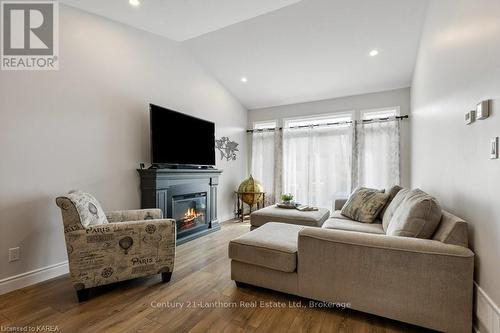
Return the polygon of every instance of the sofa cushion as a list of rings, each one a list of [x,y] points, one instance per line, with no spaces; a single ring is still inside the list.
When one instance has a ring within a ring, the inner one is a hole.
[[[418,189],[415,189],[408,192],[404,199],[395,211],[389,223],[387,230],[387,235],[394,236],[400,236],[430,239],[434,233],[441,219],[441,207],[435,198]]]
[[[353,192],[346,203],[341,210],[341,214],[356,221],[368,223],[373,223],[383,208],[390,195],[375,189],[360,187]]]
[[[399,191],[403,189],[403,188],[398,185],[394,185],[387,191],[385,192],[389,194],[389,197],[387,201],[379,215],[380,219],[383,219],[383,217],[388,207],[392,201],[399,192]]]
[[[357,222],[350,219],[340,214],[340,211],[335,211],[332,215],[323,225],[322,228],[329,229],[334,229],[350,231],[369,233],[378,234],[386,234],[383,230],[381,222],[375,223],[367,223]]]
[[[304,227],[296,225],[270,222],[229,242],[229,257],[234,260],[267,268],[285,272],[295,272],[297,265],[297,247],[298,233]]]
[[[342,214],[340,210],[336,210],[330,215],[330,219],[340,219],[344,220],[353,221],[352,219],[343,215]]]
[[[432,238],[447,244],[457,245],[465,247],[468,247],[468,230],[467,223],[460,218],[448,212],[443,210],[441,220]]]
[[[319,208],[318,211],[299,211],[295,209],[289,209],[279,208],[273,205],[274,206],[269,206],[251,213],[250,222],[253,227],[259,227],[269,222],[279,222],[300,225],[319,227],[327,220],[330,214],[329,210],[324,208]]]
[[[81,225],[85,228],[91,226],[104,224],[108,222],[107,218],[104,212],[99,203],[91,194],[78,190],[70,192],[65,197],[70,200],[75,207],[79,216]]]
[[[391,201],[387,207],[382,217],[382,223],[384,231],[385,232],[387,232],[388,227],[391,220],[394,214],[394,213],[401,203],[402,203],[409,191],[408,189],[401,189],[395,196]]]

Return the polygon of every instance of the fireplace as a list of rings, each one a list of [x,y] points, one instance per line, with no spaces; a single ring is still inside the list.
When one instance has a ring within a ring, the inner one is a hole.
[[[141,177],[141,208],[160,208],[166,218],[172,218],[176,220],[177,238],[176,244],[178,245],[220,229],[217,214],[217,188],[222,171],[214,169],[142,169],[138,171]]]
[[[172,196],[172,217],[176,220],[177,226],[177,233],[180,238],[188,234],[199,231],[208,227],[207,214],[207,192],[202,192],[200,193],[196,193]]]

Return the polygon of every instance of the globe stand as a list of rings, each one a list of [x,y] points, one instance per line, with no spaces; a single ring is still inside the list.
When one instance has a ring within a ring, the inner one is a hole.
[[[247,192],[235,191],[237,198],[237,216],[243,223],[245,218],[244,209],[245,202],[249,208],[249,215],[251,214],[253,206],[257,206],[257,210],[265,207],[265,192]],[[249,204],[243,198],[248,196],[254,196],[253,204]]]

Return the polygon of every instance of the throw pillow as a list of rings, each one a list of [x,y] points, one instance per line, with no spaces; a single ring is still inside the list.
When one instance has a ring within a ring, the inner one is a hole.
[[[398,208],[405,198],[409,191],[408,189],[401,189],[396,195],[393,199],[388,205],[382,217],[382,224],[384,232],[388,233],[387,232],[388,227],[391,220],[397,208]]]
[[[66,197],[72,202],[76,209],[80,218],[80,221],[83,227],[86,228],[90,226],[103,224],[108,223],[106,216],[98,201],[91,195],[82,191],[77,190],[69,193]]]
[[[391,187],[388,192],[386,191],[389,195],[389,199],[387,201],[380,214],[380,218],[383,219],[383,217],[388,207],[394,198],[398,193],[399,191],[403,189],[403,188],[398,185],[395,185]]]
[[[413,237],[417,238],[430,239],[435,231],[441,219],[441,207],[435,198],[418,189],[415,189],[408,192],[403,201],[395,211],[389,223],[387,231],[387,235],[394,236]]]
[[[360,187],[353,192],[346,203],[341,210],[341,214],[356,221],[367,223],[372,223],[377,217],[387,201],[390,194],[386,194],[382,191],[368,188]]]

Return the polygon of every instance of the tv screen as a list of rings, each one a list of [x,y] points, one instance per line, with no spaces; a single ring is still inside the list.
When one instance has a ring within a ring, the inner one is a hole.
[[[151,152],[152,164],[188,165],[205,166],[215,166],[215,124],[211,122],[161,107],[150,103]]]

